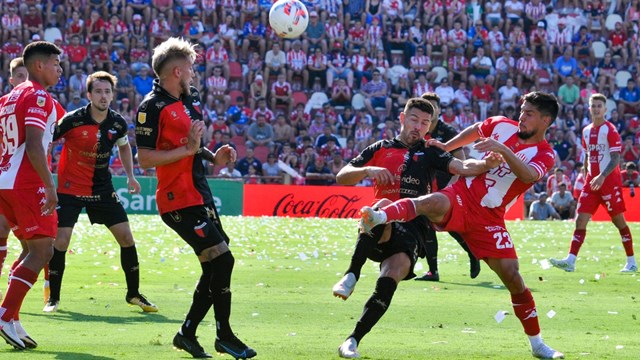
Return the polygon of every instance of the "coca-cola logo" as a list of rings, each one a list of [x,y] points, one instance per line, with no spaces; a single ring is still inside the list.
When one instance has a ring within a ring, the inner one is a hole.
[[[358,208],[353,206],[363,198],[356,196],[350,196],[338,194],[333,194],[317,200],[301,199],[297,199],[293,193],[288,193],[278,200],[274,207],[272,215],[277,216],[306,217],[337,218],[353,218],[357,216],[358,212]]]

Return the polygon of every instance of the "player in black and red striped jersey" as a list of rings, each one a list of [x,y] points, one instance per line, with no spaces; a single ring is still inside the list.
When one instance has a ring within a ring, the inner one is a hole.
[[[202,119],[200,93],[190,85],[194,76],[193,64],[195,57],[193,46],[187,41],[176,38],[170,38],[155,48],[152,58],[152,67],[157,77],[153,89],[140,104],[136,118],[136,134],[139,162],[143,168],[155,167],[158,181],[156,199],[162,220],[192,247],[200,262],[202,274],[194,292],[192,305],[183,324],[173,340],[173,345],[197,358],[211,357],[202,347],[196,338],[196,329],[213,305],[217,334],[215,342],[215,350],[241,359],[256,357],[256,352],[241,341],[234,335],[229,322],[231,305],[231,293],[230,288],[234,259],[228,247],[229,239],[222,227],[205,175],[204,160],[220,166],[236,160],[236,151],[228,145],[221,146],[214,154],[200,143],[205,128]]]
[[[500,157],[491,156],[484,160],[471,160],[462,161],[443,151],[433,147],[427,147],[424,138],[431,124],[434,109],[429,101],[419,98],[411,98],[400,115],[401,129],[397,138],[378,141],[364,150],[337,174],[337,182],[342,185],[355,185],[366,177],[374,179],[374,197],[379,200],[375,206],[383,206],[395,200],[432,192],[432,187],[435,180],[435,171],[439,170],[465,176],[482,174],[502,162]],[[364,310],[353,332],[339,348],[339,356],[347,358],[359,357],[357,347],[362,338],[367,334],[387,310],[399,282],[415,277],[413,269],[418,257],[424,257],[424,245],[429,225],[426,217],[418,217],[411,221],[400,225],[376,227],[369,233],[360,233],[347,273],[333,288],[333,294],[345,300],[350,296],[359,277],[361,269],[367,258],[380,262],[380,273],[374,292],[365,305]]]
[[[158,308],[139,293],[139,265],[136,247],[126,213],[114,189],[109,168],[109,163],[113,147],[117,145],[122,163],[128,179],[128,185],[130,193],[139,193],[140,186],[133,173],[133,159],[127,132],[128,127],[124,118],[109,107],[113,99],[117,79],[107,72],[99,71],[88,76],[86,84],[89,104],[65,115],[57,124],[54,135],[54,140],[64,139],[58,170],[58,227],[53,256],[49,262],[50,282],[50,295],[43,312],[56,312],[59,305],[62,279],[65,269],[65,258],[73,230],[81,211],[85,209],[92,224],[105,224],[120,246],[120,258],[127,285],[127,293],[125,299],[129,304],[140,306],[144,312],[157,312]]]

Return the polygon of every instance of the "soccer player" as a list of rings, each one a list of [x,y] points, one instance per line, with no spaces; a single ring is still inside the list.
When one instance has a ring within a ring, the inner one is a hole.
[[[342,185],[355,185],[367,176],[374,179],[374,190],[376,199],[380,199],[376,206],[382,206],[400,198],[430,193],[436,170],[445,171],[467,176],[480,174],[499,164],[502,160],[497,157],[491,157],[484,160],[468,160],[463,162],[448,153],[434,147],[426,148],[424,138],[431,125],[434,109],[429,101],[419,98],[412,98],[406,104],[404,110],[400,115],[401,129],[397,138],[379,141],[364,150],[337,174],[337,182]],[[333,294],[346,300],[352,292],[359,277],[361,268],[368,257],[381,263],[379,276],[374,292],[365,305],[363,313],[354,330],[339,348],[339,356],[346,358],[359,358],[357,347],[361,340],[385,313],[400,281],[415,277],[413,269],[418,256],[424,256],[424,244],[427,235],[428,221],[423,215],[408,222],[376,227],[371,234],[363,233],[359,235],[354,254],[347,274],[333,288]]]
[[[458,131],[450,125],[445,123],[439,119],[441,110],[440,103],[440,97],[435,92],[426,92],[421,97],[430,102],[434,109],[433,121],[425,138],[427,140],[432,138],[444,143],[457,135]],[[438,252],[438,240],[436,236],[436,232],[429,226],[427,230],[429,234],[425,243],[426,260],[428,264],[429,270],[426,274],[421,277],[416,278],[415,280],[433,281],[439,281],[438,264],[437,258]],[[470,261],[470,277],[473,279],[479,275],[481,269],[479,260],[475,258],[467,245],[461,237],[456,232],[449,233],[467,253]],[[436,171],[436,178],[437,190],[445,188],[452,180],[452,175],[448,172]],[[457,158],[463,160],[465,159],[464,149],[461,148],[452,150],[452,155]]]
[[[230,325],[231,295],[230,286],[234,260],[228,246],[229,239],[222,227],[205,175],[204,160],[221,166],[236,159],[236,151],[228,145],[221,146],[214,154],[200,143],[205,128],[202,119],[200,93],[193,87],[189,87],[194,77],[193,63],[196,55],[192,45],[188,42],[177,38],[170,38],[155,48],[152,58],[152,67],[158,79],[139,107],[136,119],[136,134],[139,162],[143,168],[156,167],[158,186],[156,197],[162,220],[192,247],[201,264],[202,274],[194,292],[192,305],[183,324],[173,340],[173,346],[186,351],[196,358],[211,357],[196,340],[196,329],[213,305],[215,315],[217,335],[215,342],[216,351],[229,354],[236,358],[253,358],[257,353],[235,336]]]
[[[510,293],[514,311],[530,340],[533,356],[540,358],[564,358],[563,354],[554,350],[545,344],[541,337],[535,302],[518,269],[518,260],[512,239],[505,226],[504,217],[507,205],[545,175],[554,164],[555,156],[552,148],[545,140],[546,129],[555,121],[559,107],[557,99],[552,95],[541,92],[532,92],[524,96],[519,122],[500,116],[492,117],[468,127],[457,136],[444,144],[432,140],[431,144],[448,150],[455,149],[479,140],[474,146],[477,151],[498,153],[505,159],[504,164],[480,176],[462,178],[452,185],[440,191],[414,199],[401,199],[379,210],[366,207],[362,209],[361,228],[368,233],[376,225],[390,222],[409,221],[423,214],[441,231],[455,231],[465,239],[476,258],[483,259],[500,278]]]
[[[110,155],[114,145],[118,145],[118,152],[128,179],[129,193],[139,193],[140,186],[133,173],[133,162],[131,149],[128,139],[126,120],[118,113],[110,109],[117,83],[116,77],[102,70],[89,75],[86,81],[87,96],[89,104],[65,115],[57,124],[54,135],[54,140],[64,139],[58,170],[58,228],[52,257],[49,263],[50,281],[50,296],[43,309],[44,312],[56,312],[59,306],[62,281],[65,269],[65,259],[74,227],[81,211],[85,209],[92,224],[104,224],[113,235],[120,247],[120,261],[127,285],[126,303],[137,305],[145,312],[157,312],[158,308],[139,293],[139,265],[136,247],[126,213],[115,192],[109,170]]]
[[[39,273],[52,256],[53,242],[57,228],[57,216],[55,210],[57,199],[53,177],[49,169],[47,159],[47,151],[51,143],[58,109],[46,88],[57,84],[62,73],[60,65],[60,49],[52,43],[41,41],[35,41],[26,46],[22,57],[28,72],[29,79],[13,89],[8,97],[2,98],[0,124],[3,136],[0,166],[0,208],[11,226],[18,226],[21,237],[26,240],[29,251],[26,257],[13,271],[5,298],[0,307],[0,335],[11,345],[18,349],[38,346],[20,325],[16,327],[15,319],[19,319],[19,311],[24,298],[37,279]],[[16,204],[22,204],[17,212]]]
[[[626,265],[619,271],[628,273],[637,271],[638,267],[634,255],[631,233],[624,216],[625,204],[622,194],[622,181],[619,167],[622,145],[620,136],[614,125],[605,119],[606,107],[606,97],[599,93],[591,95],[589,102],[589,106],[592,122],[582,130],[582,146],[585,150],[584,167],[586,176],[584,186],[579,197],[576,211],[578,214],[568,256],[563,259],[549,259],[552,265],[568,272],[574,272],[577,255],[586,237],[586,227],[592,216],[600,205],[605,207],[614,225],[618,229],[627,258]]]

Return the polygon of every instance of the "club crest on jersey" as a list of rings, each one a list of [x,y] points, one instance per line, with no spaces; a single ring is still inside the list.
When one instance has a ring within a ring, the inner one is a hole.
[[[195,233],[199,236],[203,238],[205,237],[204,228],[205,228],[207,224],[206,222],[195,226],[194,229]]]
[[[36,102],[38,106],[43,107],[44,107],[44,106],[46,102],[46,101],[45,97],[39,96],[38,97]]]
[[[146,115],[148,115],[144,112],[140,112],[139,111],[137,120],[139,124],[144,124],[146,121]]]
[[[117,133],[117,131],[113,129],[109,129],[111,130],[108,130],[107,134],[108,138],[110,141],[114,139],[113,138]]]

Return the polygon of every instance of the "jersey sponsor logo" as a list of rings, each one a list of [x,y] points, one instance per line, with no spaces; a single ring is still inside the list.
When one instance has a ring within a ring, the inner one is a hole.
[[[161,109],[165,106],[165,102],[161,101],[160,101],[156,103],[156,107],[159,109]]]
[[[201,223],[203,224],[196,225],[194,228],[195,233],[199,236],[203,238],[205,237],[204,228],[206,227],[207,223]]]
[[[137,120],[139,124],[144,124],[146,122],[146,118],[147,114],[144,112],[140,112],[139,111]]]
[[[14,113],[16,104],[13,104],[0,108],[0,116],[7,115],[5,114],[10,114]]]
[[[27,109],[27,113],[33,113],[38,114],[44,117],[48,116],[47,115],[47,112],[44,110],[40,108],[34,107]]]
[[[7,101],[7,103],[15,102],[19,98],[23,91],[22,89],[17,89],[19,90],[13,90],[11,94],[11,95]]]
[[[44,106],[46,102],[46,98],[44,97],[38,96],[38,97],[36,102],[38,106],[42,107]]]
[[[408,175],[401,178],[404,183],[411,184],[419,185],[421,183],[419,179],[415,178],[410,175]]]

